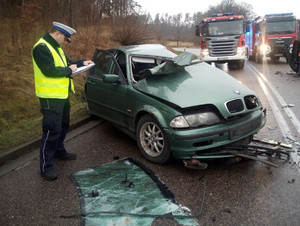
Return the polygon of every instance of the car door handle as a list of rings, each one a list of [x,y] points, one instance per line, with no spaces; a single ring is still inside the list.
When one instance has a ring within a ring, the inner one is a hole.
[[[89,84],[94,85],[95,85],[95,82],[93,81],[88,81]]]

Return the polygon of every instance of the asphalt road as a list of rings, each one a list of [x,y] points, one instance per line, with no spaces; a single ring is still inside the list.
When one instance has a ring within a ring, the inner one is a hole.
[[[50,182],[43,180],[39,173],[38,149],[26,156],[5,165],[6,172],[0,178],[0,225],[80,225],[81,221],[80,217],[62,218],[61,215],[68,216],[80,214],[80,201],[76,186],[70,179],[70,174],[85,169],[114,161],[115,157],[122,158],[130,156],[141,162],[154,172],[168,187],[173,193],[178,203],[190,209],[194,215],[202,213],[196,220],[201,225],[299,225],[300,219],[300,181],[299,166],[295,164],[298,159],[293,159],[289,162],[276,162],[280,166],[276,168],[260,162],[251,160],[235,161],[238,159],[225,159],[208,162],[208,168],[204,170],[191,170],[184,167],[181,161],[172,161],[164,165],[155,165],[143,159],[134,140],[125,135],[109,123],[99,120],[87,128],[80,128],[69,135],[65,145],[68,151],[78,153],[77,160],[66,162],[56,161],[56,169],[58,173],[58,180]],[[295,104],[292,110],[298,111],[298,99],[288,94],[300,91],[290,91],[294,86],[288,83],[300,83],[300,77],[293,76],[283,73],[275,73],[279,71],[289,71],[288,65],[284,63],[263,65],[248,62],[243,70],[228,70],[226,65],[218,65],[222,70],[226,70],[232,75],[257,93],[268,112],[268,121],[266,126],[257,134],[257,138],[288,142],[285,129],[280,128],[282,121],[278,122],[278,114],[282,116],[289,129],[289,135],[299,141],[299,135],[297,129],[285,114],[284,108],[280,108],[279,113],[274,112],[274,106],[268,101],[272,93],[265,94],[253,67],[268,77],[271,84],[278,88],[286,101]],[[160,219],[154,221],[152,225],[179,225],[176,221],[168,219]],[[275,103],[279,104],[275,97]],[[4,172],[1,166],[0,171]]]

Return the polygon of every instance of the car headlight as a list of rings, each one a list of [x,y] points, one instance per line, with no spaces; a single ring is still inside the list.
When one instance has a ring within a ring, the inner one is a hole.
[[[271,52],[271,47],[269,45],[263,44],[260,46],[260,53],[263,54],[267,54]]]
[[[200,113],[187,115],[175,117],[170,123],[170,126],[174,128],[183,128],[194,127],[207,126],[219,123],[220,121],[219,117],[215,114],[212,112],[202,112],[204,113]]]
[[[174,128],[188,128],[189,126],[189,125],[183,116],[179,116],[175,117],[170,123],[170,126]]]

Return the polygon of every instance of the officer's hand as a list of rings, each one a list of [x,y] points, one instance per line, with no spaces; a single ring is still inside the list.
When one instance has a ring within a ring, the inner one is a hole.
[[[73,71],[71,72],[75,72],[77,69],[77,65],[75,64],[70,65],[69,68]]]
[[[94,62],[90,60],[86,60],[88,61],[84,61],[83,64],[85,66],[90,65],[88,64],[93,64]]]

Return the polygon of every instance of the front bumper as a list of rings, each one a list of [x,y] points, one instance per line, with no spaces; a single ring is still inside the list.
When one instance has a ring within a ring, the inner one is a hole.
[[[200,60],[201,60],[205,62],[224,62],[233,61],[246,60],[245,50],[243,49],[236,54],[232,56],[217,56],[219,57],[211,56],[207,53],[209,52],[205,53],[207,52],[201,50],[200,53]]]
[[[193,158],[198,159],[216,158],[223,157],[229,157],[224,155],[220,156],[214,154],[211,156],[207,155],[207,149],[219,147],[233,143],[248,137],[254,134],[260,130],[264,126],[266,122],[266,118],[265,109],[260,111],[252,112],[252,113],[238,120],[224,124],[203,128],[194,129],[186,130],[167,130],[165,131],[169,140],[171,150],[174,158],[179,159],[189,159]],[[201,150],[205,151],[205,155],[201,155]]]

